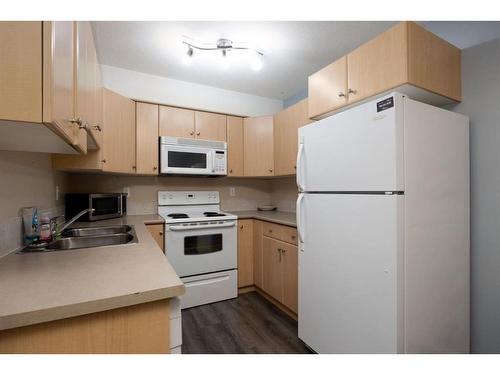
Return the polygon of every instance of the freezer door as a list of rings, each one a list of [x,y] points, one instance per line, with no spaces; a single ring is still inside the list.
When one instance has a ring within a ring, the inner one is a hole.
[[[311,192],[346,191],[403,191],[403,113],[404,99],[401,94],[394,94],[358,106],[299,129],[299,148],[297,164],[297,183],[300,190]]]
[[[402,288],[403,254],[402,222],[404,201],[402,195],[331,194],[304,194],[298,212],[301,237],[299,256],[299,292],[298,335],[310,348],[319,353],[395,353],[403,351],[403,292]]]

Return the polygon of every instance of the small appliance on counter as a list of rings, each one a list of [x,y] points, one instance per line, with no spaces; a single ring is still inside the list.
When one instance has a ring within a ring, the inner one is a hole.
[[[158,196],[158,214],[165,219],[165,254],[186,287],[186,294],[180,297],[182,309],[228,299],[237,297],[237,241],[236,216],[220,211],[219,193],[215,191],[159,191]]]
[[[126,212],[126,194],[120,193],[94,193],[72,194],[73,193],[65,195],[65,217],[69,218],[73,217],[82,211],[87,209],[91,212],[89,212],[79,218],[79,221],[94,221],[122,217]]]
[[[214,177],[227,175],[227,143],[220,141],[214,141],[195,139],[168,137],[162,136],[160,139],[160,174],[165,175],[193,175]]]

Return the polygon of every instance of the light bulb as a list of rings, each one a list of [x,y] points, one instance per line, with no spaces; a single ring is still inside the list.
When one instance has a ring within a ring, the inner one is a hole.
[[[259,53],[255,52],[255,56],[253,58],[251,62],[251,66],[252,70],[256,71],[260,71],[262,68],[263,64],[262,59]]]
[[[226,50],[222,50],[222,54],[221,67],[224,69],[228,69],[231,64],[230,58],[229,55]]]

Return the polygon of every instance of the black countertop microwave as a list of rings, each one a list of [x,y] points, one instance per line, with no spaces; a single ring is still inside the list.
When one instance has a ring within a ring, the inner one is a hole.
[[[86,209],[94,209],[93,213],[88,213],[82,216],[78,221],[92,221],[108,219],[122,217],[126,212],[126,195],[122,193],[85,193],[83,194],[66,194],[65,199],[65,219],[68,220],[70,219],[80,212]]]

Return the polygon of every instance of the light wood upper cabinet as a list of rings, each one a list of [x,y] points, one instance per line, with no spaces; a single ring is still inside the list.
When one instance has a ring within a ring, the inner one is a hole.
[[[347,104],[347,57],[345,56],[334,62],[312,75],[308,79],[308,113],[310,118],[326,113],[341,107]]]
[[[401,22],[348,54],[342,58],[309,77],[309,118],[320,118],[345,105],[354,103],[385,92],[395,89],[404,93],[408,92],[415,99],[437,104],[461,100],[461,54],[460,50],[413,22]],[[346,97],[339,98],[340,89],[346,82],[341,78],[347,70],[347,88]],[[346,69],[343,68],[346,61]]]
[[[157,175],[158,173],[159,146],[158,131],[158,117],[159,110],[158,105],[137,102],[136,105],[136,148],[137,168],[136,172],[139,174],[148,175]]]
[[[219,141],[226,141],[226,115],[218,114],[214,113],[195,111],[195,137],[201,139]]]
[[[69,21],[55,21],[53,22],[43,22],[43,121],[57,133],[83,154],[87,152],[87,134],[85,130],[80,128],[75,116],[75,65],[76,23]]]
[[[75,110],[75,117],[81,121],[82,125],[87,128],[87,133],[95,144],[95,148],[99,148],[102,140],[102,114],[98,111],[102,111],[102,107],[99,103],[100,97],[99,91],[102,85],[100,79],[100,72],[98,68],[98,64],[92,29],[89,21],[78,21],[76,24],[76,36],[77,40],[76,47],[76,76],[75,99],[76,103]]]
[[[296,173],[296,164],[298,145],[298,129],[312,121],[308,118],[308,99],[305,99],[277,113],[274,117],[274,147],[275,175],[292,175]]]
[[[227,136],[228,158],[228,176],[244,176],[244,163],[243,159],[244,153],[243,117],[227,116]]]
[[[351,103],[364,99],[378,93],[398,86],[405,83],[407,79],[407,42],[406,23],[401,23],[383,33],[347,55],[348,73],[348,102]]]
[[[238,288],[254,285],[254,259],[253,236],[253,219],[244,219],[242,220],[238,220]]]
[[[1,21],[0,26],[0,120],[6,120],[42,123],[42,22],[13,22]]]
[[[107,89],[103,89],[103,103],[104,125],[105,128],[103,140],[104,145],[103,150],[103,171],[132,174],[136,172],[136,147],[135,104],[132,100],[122,96]]]
[[[194,138],[195,134],[195,111],[180,108],[164,106],[159,106],[159,136],[166,136],[186,138]]]
[[[273,116],[264,116],[262,117],[254,117],[244,118],[244,172],[245,176],[274,176],[273,129]]]
[[[408,80],[413,84],[457,101],[461,101],[462,97],[461,84],[461,50],[426,30],[414,22],[407,23],[408,43]]]

